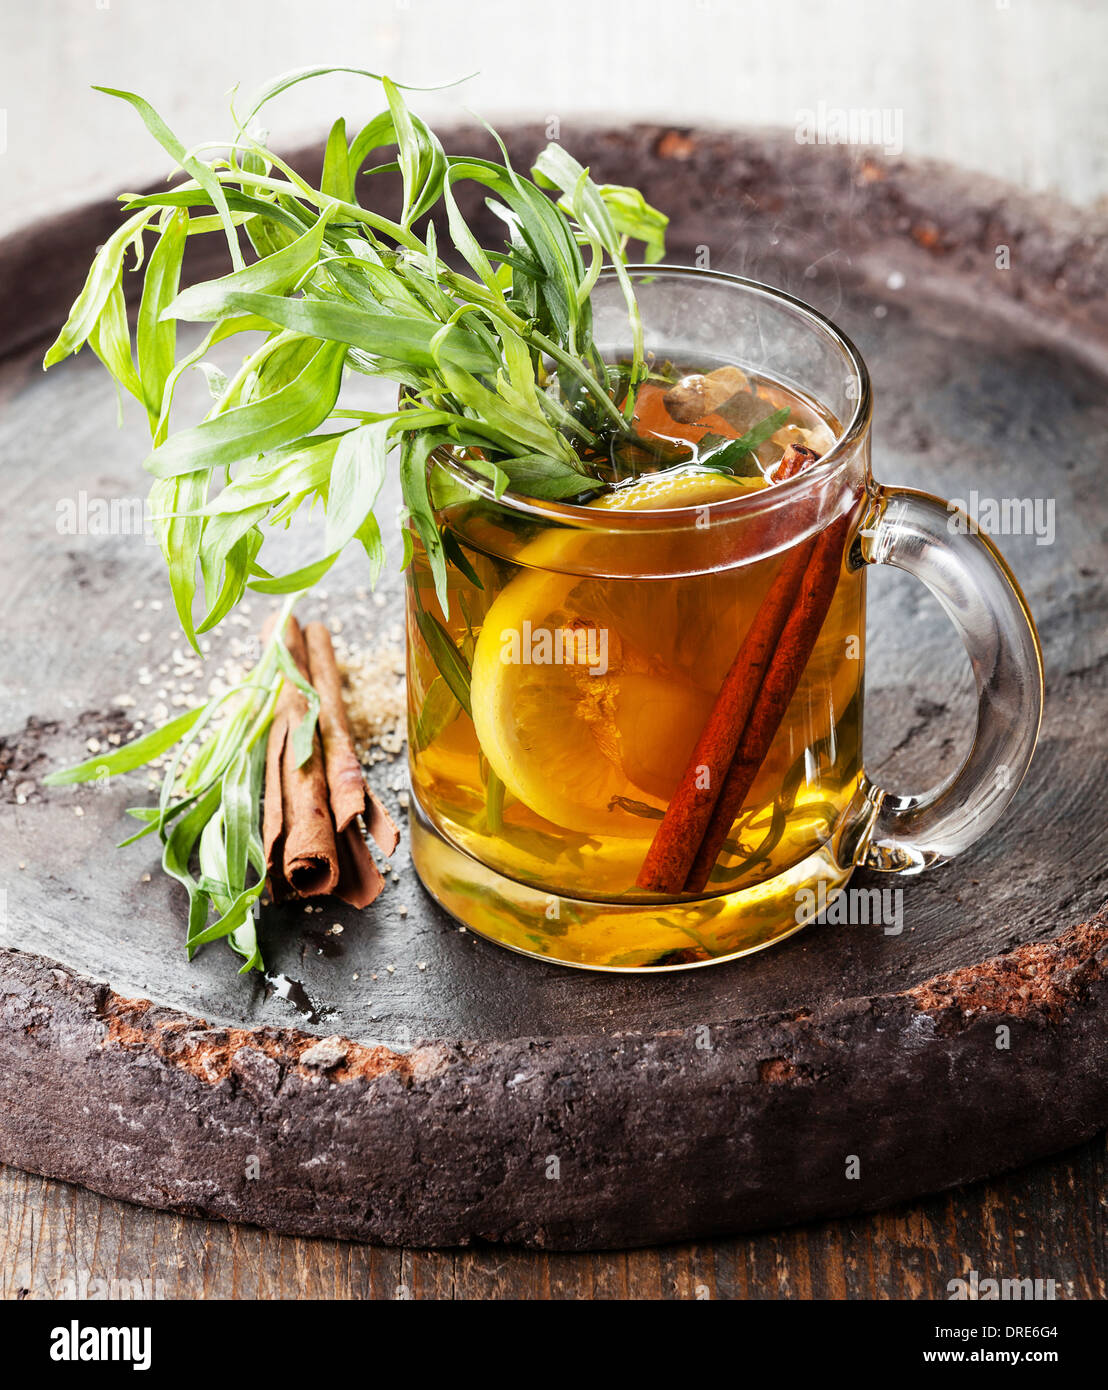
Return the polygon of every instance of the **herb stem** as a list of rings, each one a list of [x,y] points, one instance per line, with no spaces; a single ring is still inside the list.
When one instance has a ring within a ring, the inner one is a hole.
[[[334,207],[353,220],[382,233],[411,250],[426,254],[426,248],[414,234],[397,223],[373,213],[361,207],[315,190],[305,184],[303,188],[303,196],[321,211],[329,207]],[[244,184],[274,192],[287,194],[299,187],[299,181],[295,184],[289,181],[250,173],[243,170],[235,170],[230,181]]]
[[[582,383],[609,417],[622,435],[628,437],[633,434],[630,424],[611,397],[579,359],[566,352],[544,335],[525,327],[520,335],[547,354],[561,365],[569,369]]]
[[[627,436],[633,433],[619,408],[605,389],[580,359],[537,330],[526,320],[507,307],[502,297],[496,296],[474,280],[456,273],[439,261],[441,279],[454,290],[486,308],[489,313],[504,322],[531,346],[544,353],[571,372],[586,388],[622,435]]]

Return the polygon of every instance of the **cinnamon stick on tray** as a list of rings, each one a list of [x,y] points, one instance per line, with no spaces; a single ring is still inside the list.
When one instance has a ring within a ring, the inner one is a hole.
[[[315,896],[335,892],[339,879],[338,856],[318,733],[309,760],[297,768],[292,734],[307,713],[307,700],[293,682],[285,679],[279,694],[267,743],[266,780],[263,813],[263,839],[270,882],[275,902],[291,896]],[[302,675],[309,680],[307,654],[299,625],[291,618],[284,634],[285,644]]]
[[[315,687],[321,701],[311,757],[297,768],[292,736],[307,712],[307,700],[293,682],[285,680],[278,698],[268,739],[263,817],[263,841],[271,889],[275,901],[332,894],[358,908],[368,906],[381,892],[385,884],[363,837],[358,817],[363,815],[377,844],[387,856],[394,851],[400,838],[398,829],[364,781],[343,704],[340,678],[329,634],[323,624],[309,624],[305,631],[290,617],[284,635],[287,648],[302,675]]]
[[[399,842],[399,830],[365,781],[356,751],[341,692],[341,681],[329,631],[323,623],[313,622],[305,627],[304,634],[312,683],[320,697],[319,727],[322,738],[326,775],[336,827],[339,832],[344,831],[356,815],[363,816],[370,834],[384,855],[391,856]]]

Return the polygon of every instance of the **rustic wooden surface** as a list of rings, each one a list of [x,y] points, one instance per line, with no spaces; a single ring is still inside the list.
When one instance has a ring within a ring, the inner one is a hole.
[[[1054,1279],[1058,1299],[1104,1299],[1108,1294],[1108,1159],[1103,1138],[1005,1177],[872,1215],[738,1238],[600,1255],[551,1253],[494,1248],[453,1251],[404,1251],[273,1235],[262,1230],[154,1212],[11,1169],[0,1167],[0,1299],[51,1298],[99,1285],[124,1297],[147,1281],[146,1294],[171,1299],[937,1299],[949,1299],[948,1281],[966,1276]]]
[[[955,866],[909,882],[911,924],[900,942],[860,933],[811,933],[736,970],[646,982],[594,982],[465,943],[433,914],[395,921],[379,913],[372,933],[347,942],[338,958],[308,949],[298,922],[274,923],[272,949],[338,1012],[315,1026],[360,1037],[524,1036],[545,1030],[649,1030],[816,1005],[917,984],[938,969],[965,966],[1024,941],[1043,941],[1103,903],[1108,871],[1106,823],[1085,736],[1104,710],[1103,514],[1096,465],[1105,361],[1104,273],[1088,223],[945,173],[831,156],[817,165],[793,144],[643,131],[599,138],[587,157],[601,176],[605,157],[625,173],[632,158],[653,201],[682,208],[673,259],[685,260],[709,243],[715,264],[782,284],[832,313],[860,343],[877,375],[880,476],[959,496],[983,479],[1002,495],[1058,496],[1060,544],[1044,552],[1028,536],[1003,541],[1043,627],[1053,697],[1032,777],[1001,831]],[[51,595],[56,650],[42,651],[43,619],[24,606],[13,608],[12,677],[4,711],[9,751],[34,774],[78,751],[131,669],[132,656],[119,671],[120,626],[99,620],[115,591],[150,584],[159,562],[147,547],[82,538],[59,548],[52,512],[60,491],[83,483],[110,497],[134,486],[137,432],[114,435],[93,403],[92,365],[77,363],[42,383],[29,360],[13,361],[4,381],[8,443],[26,506],[10,513],[23,593]],[[84,820],[57,819],[64,801],[33,798],[8,818],[10,860],[27,858],[27,874],[10,875],[8,938],[144,995],[221,1021],[298,1022],[260,991],[247,1000],[217,951],[184,970],[177,950],[175,906],[159,881],[142,890],[102,855],[127,794],[98,793],[81,803]],[[867,715],[880,752],[901,754],[896,786],[913,772],[925,783],[957,763],[971,707],[964,689],[950,695],[952,639],[940,616],[905,585],[890,584],[896,604],[874,605],[885,653],[872,663]],[[381,958],[412,966],[367,991],[346,985],[350,969]],[[91,866],[76,886],[57,861],[59,842]],[[1020,248],[1012,276],[998,276],[992,253],[998,241]],[[73,421],[90,432],[79,455],[72,449]],[[138,914],[148,927],[140,936],[118,927]],[[414,970],[416,954],[433,964],[427,974]]]
[[[421,1044],[405,1054],[289,1029],[212,1029],[194,1016],[132,1000],[35,955],[0,950],[0,1159],[146,1206],[258,1225],[283,1233],[439,1249],[484,1242],[557,1250],[619,1249],[743,1231],[873,1209],[1011,1168],[1098,1133],[1108,1112],[1108,927],[1104,913],[1047,943],[1033,943],[897,994],[845,1000],[835,1007],[648,1034]]]

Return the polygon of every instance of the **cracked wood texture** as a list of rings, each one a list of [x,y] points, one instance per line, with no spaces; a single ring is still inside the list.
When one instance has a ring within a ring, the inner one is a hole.
[[[263,1230],[148,1210],[10,1168],[0,1169],[0,1299],[51,1298],[105,1293],[175,1299],[735,1299],[948,1299],[950,1280],[969,1276],[1054,1279],[1058,1299],[1103,1299],[1108,1163],[1101,1139],[1057,1159],[1039,1162],[1010,1175],[887,1211],[750,1236],[601,1255],[506,1249],[410,1251],[277,1235]]]
[[[729,967],[648,980],[598,978],[535,964],[458,933],[401,867],[400,879],[366,918],[338,907],[320,923],[285,908],[267,921],[268,954],[276,971],[296,980],[299,1010],[289,998],[237,977],[222,947],[186,966],[180,949],[180,905],[143,847],[115,855],[123,809],[143,784],[44,794],[36,779],[48,768],[153,716],[177,644],[157,551],[141,535],[59,530],[59,503],[141,496],[141,424],[117,430],[98,363],[78,359],[42,380],[37,356],[114,220],[110,208],[84,209],[0,245],[5,279],[17,288],[0,306],[0,443],[11,504],[0,519],[11,580],[0,691],[0,870],[6,943],[48,963],[9,954],[1,967],[13,1077],[0,1110],[0,1156],[149,1204],[241,1216],[280,1228],[424,1243],[484,1238],[583,1248],[729,1231],[888,1202],[988,1173],[1074,1143],[1104,1125],[1102,1013],[1097,1011],[1108,822],[1099,782],[1108,701],[1103,544],[1106,511],[1099,479],[1108,368],[1103,221],[959,172],[796,145],[791,139],[636,128],[618,133],[568,129],[564,140],[601,177],[637,183],[673,215],[670,255],[772,282],[814,303],[855,338],[877,384],[875,473],[959,499],[1036,496],[1054,502],[1054,534],[999,538],[1036,615],[1044,641],[1049,690],[1041,745],[1027,782],[1005,822],[957,863],[907,881],[866,876],[866,885],[904,888],[904,930],[816,927],[775,950]],[[517,1073],[502,1071],[514,1050],[543,1057],[542,1097],[519,1100],[536,1150],[553,1123],[563,1140],[582,1112],[607,1141],[589,1153],[594,1182],[551,1205],[546,1188],[519,1177],[488,1189],[460,1174],[450,1194],[427,1172],[416,1129],[375,1182],[410,1181],[389,1211],[310,1173],[319,1140],[300,1130],[302,1170],[263,1196],[242,1191],[240,1168],[201,1191],[169,1106],[156,1135],[81,1119],[81,1072],[95,1086],[112,1076],[104,1111],[164,1073],[168,1086],[193,1087],[218,1125],[237,1103],[264,1117],[276,1094],[318,1119],[321,1094],[350,1097],[302,1033],[359,1039],[340,1066],[360,1088],[394,1088],[374,1122],[397,1122],[417,1082],[460,1076],[471,1116],[484,1106],[488,1124],[470,1131],[473,1154],[510,1150],[518,1122],[496,1099]],[[902,575],[871,575],[867,766],[896,789],[921,790],[957,766],[971,735],[971,682],[939,611]],[[795,1263],[780,1292],[835,1288],[856,1295],[866,1280],[845,1270],[845,1226],[727,1246],[718,1292],[748,1294],[772,1250]],[[389,615],[357,597],[364,580],[354,560],[331,575],[316,609],[360,644],[391,642]],[[1103,1228],[1077,1234],[1091,1218],[1077,1175],[1099,1165],[1098,1149],[1082,1150],[1067,1178],[1026,1180],[1070,1216],[1040,1212],[1044,1252],[1049,1228],[1075,1231],[1068,1259],[1094,1247],[1102,1262]],[[636,1076],[627,1058],[647,1049],[655,1089],[637,1094],[675,1145],[662,1155],[645,1123],[622,1126]],[[635,1279],[686,1289],[703,1251],[642,1256]],[[984,1251],[954,1220],[983,1195],[933,1200],[944,1240]],[[876,1133],[878,1161],[847,1189],[840,1179],[853,1136]],[[423,1257],[431,1286],[464,1296],[466,1257]],[[1028,979],[998,993],[1014,959],[1062,982],[1058,1000],[1037,995]],[[638,1257],[564,1275],[612,1290]],[[767,1162],[784,1112],[775,1188],[744,1163],[751,1149]],[[737,1044],[729,1060],[686,1045],[703,1026]],[[273,1252],[305,1250],[255,1233],[209,1235],[234,1267],[234,1242],[271,1240]],[[870,1293],[904,1290],[908,1273],[874,1260]],[[850,1228],[889,1241],[911,1217],[862,1218]],[[997,1070],[994,1026],[1004,1022],[1026,1045]],[[312,537],[296,532],[286,540],[289,565],[313,557]],[[542,132],[519,128],[510,144],[522,165]],[[400,768],[379,764],[375,784],[391,796]],[[519,1264],[519,1289],[554,1265]],[[921,1293],[948,1265],[920,1265]],[[223,1040],[212,1051],[195,1016],[208,1020]],[[967,1014],[935,990],[978,999]],[[834,1053],[830,1074],[801,1042]],[[260,1047],[227,1030],[267,1029]],[[235,635],[213,639],[213,657],[226,657]],[[61,1136],[64,1105],[81,1132]],[[18,1023],[29,990],[38,1018]],[[960,1096],[943,1086],[959,1066]],[[134,691],[140,703],[121,708],[116,697]]]

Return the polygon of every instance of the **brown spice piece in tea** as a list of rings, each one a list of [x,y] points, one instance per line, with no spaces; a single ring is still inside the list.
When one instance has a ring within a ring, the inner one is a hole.
[[[840,576],[843,556],[853,512],[847,512],[815,537],[813,545],[795,605],[782,631],[707,826],[684,886],[684,892],[703,892],[724,843],[766,757],[810,659],[829,611]]]
[[[757,612],[727,673],[707,721],[695,745],[638,876],[637,884],[646,890],[676,894],[683,889],[713,815],[762,684],[794,608],[817,542],[814,535],[792,548]],[[798,473],[816,455],[797,446],[790,446],[777,470],[775,481],[784,481]]]
[[[738,367],[726,366],[705,374],[691,374],[682,378],[663,395],[663,402],[668,413],[673,420],[680,423],[694,423],[709,415],[719,413],[721,408],[736,395],[749,392],[749,380]]]
[[[733,663],[636,879],[641,888],[670,895],[703,891],[736,816],[761,767],[810,658],[834,596],[852,514],[848,513],[791,549],[759,609]],[[790,444],[773,481],[787,481],[817,458],[813,450]]]
[[[761,396],[751,391],[737,393],[717,408],[716,414],[734,433],[736,437],[740,437],[773,414],[776,407]],[[767,441],[759,448],[773,450],[774,446]]]
[[[817,452],[809,447],[796,443],[789,443],[786,448],[774,471],[773,483],[783,482],[795,476],[805,467],[818,460],[819,456]]]

